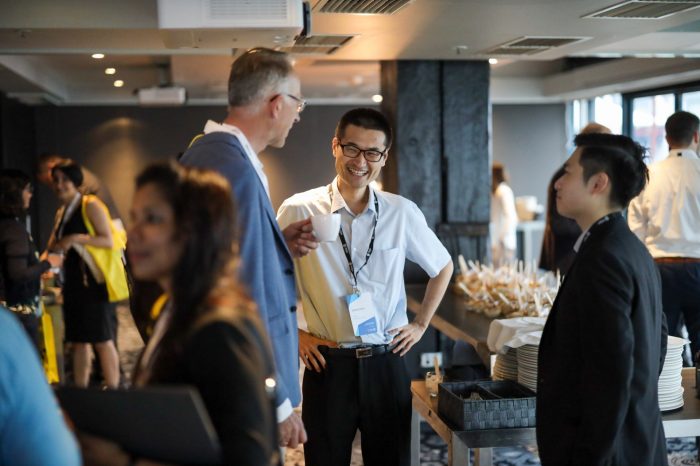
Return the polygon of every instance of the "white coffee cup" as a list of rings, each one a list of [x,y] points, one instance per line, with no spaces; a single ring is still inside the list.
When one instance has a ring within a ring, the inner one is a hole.
[[[334,241],[337,237],[340,229],[341,217],[339,213],[333,213],[329,214],[325,214],[315,215],[310,218],[312,223],[314,236],[321,242],[327,242]]]

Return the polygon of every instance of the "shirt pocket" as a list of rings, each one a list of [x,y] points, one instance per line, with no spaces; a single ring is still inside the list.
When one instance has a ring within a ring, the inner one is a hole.
[[[399,254],[399,247],[389,249],[373,251],[370,263],[367,267],[371,267],[369,273],[369,277],[372,281],[384,284],[388,282],[394,267],[396,267],[397,258]]]

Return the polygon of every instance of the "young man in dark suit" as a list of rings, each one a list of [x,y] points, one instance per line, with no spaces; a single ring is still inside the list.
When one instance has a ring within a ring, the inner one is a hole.
[[[629,229],[622,213],[631,199],[641,192],[649,177],[643,160],[644,149],[626,136],[603,134],[581,134],[574,140],[577,148],[565,164],[565,173],[555,183],[557,211],[562,215],[574,219],[583,231],[575,246],[576,257],[564,280],[544,329],[540,345],[537,402],[537,437],[542,465],[549,465],[667,465],[666,445],[659,408],[657,383],[665,355],[667,334],[662,312],[660,280],[656,267],[646,248]]]

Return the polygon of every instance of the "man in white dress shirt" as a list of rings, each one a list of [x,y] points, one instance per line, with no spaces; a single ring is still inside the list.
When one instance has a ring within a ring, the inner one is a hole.
[[[391,142],[391,128],[386,118],[375,109],[359,108],[348,112],[341,118],[331,144],[337,175],[329,184],[291,197],[279,208],[278,218],[281,228],[318,214],[338,213],[341,217],[341,231],[334,241],[324,242],[313,252],[295,260],[297,285],[309,331],[299,330],[299,353],[307,368],[304,377],[302,418],[308,434],[308,443],[304,446],[306,466],[349,466],[352,442],[358,428],[362,435],[362,452],[364,465],[408,465],[410,461],[410,427],[411,407],[410,380],[402,357],[421,338],[445,292],[453,271],[450,255],[427,224],[424,216],[416,204],[400,196],[375,190],[371,186],[385,164]],[[405,258],[415,262],[431,276],[420,311],[412,322],[408,322],[403,274]]]
[[[650,167],[650,180],[646,188],[629,206],[628,221],[631,229],[645,244],[654,258],[661,275],[663,306],[670,334],[679,336],[683,317],[691,342],[691,351],[693,358],[700,349],[700,160],[697,153],[700,138],[699,133],[700,121],[696,115],[682,110],[671,115],[665,124],[666,138],[670,149],[668,157]]]

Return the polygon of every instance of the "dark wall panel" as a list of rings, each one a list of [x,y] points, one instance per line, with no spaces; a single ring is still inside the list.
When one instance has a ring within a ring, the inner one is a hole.
[[[7,168],[19,169],[32,176],[34,169],[35,137],[34,118],[34,109],[0,94],[0,167]],[[36,219],[39,211],[37,202],[33,202],[29,211],[31,222],[32,231],[35,236],[38,232]]]
[[[441,194],[442,190],[441,171],[441,140],[440,63],[425,61],[382,62],[382,89],[384,99],[382,107],[391,118],[396,132],[394,145],[385,169],[387,173],[385,180],[386,190],[399,194],[413,201],[421,208],[429,225],[435,227],[441,220]],[[394,88],[387,93],[387,87]]]
[[[490,193],[489,127],[490,121],[489,88],[489,66],[487,62],[460,62],[456,61],[443,63],[443,126],[446,190],[446,222],[476,222],[489,223]]]
[[[220,121],[226,116],[225,107],[204,107],[151,108],[131,107],[41,107],[36,109],[36,154],[46,151],[60,153],[75,159],[97,174],[110,189],[122,215],[126,217],[133,193],[134,177],[149,163],[173,157],[185,150],[193,136],[201,132],[207,119]],[[332,181],[335,171],[330,146],[336,122],[344,112],[351,108],[346,106],[309,106],[302,115],[301,121],[293,126],[284,149],[270,149],[260,155],[270,182],[271,196],[275,209],[288,196]],[[42,206],[39,218],[41,235],[39,241],[43,246],[53,223],[53,213],[58,205],[49,189],[41,187],[37,193]]]

